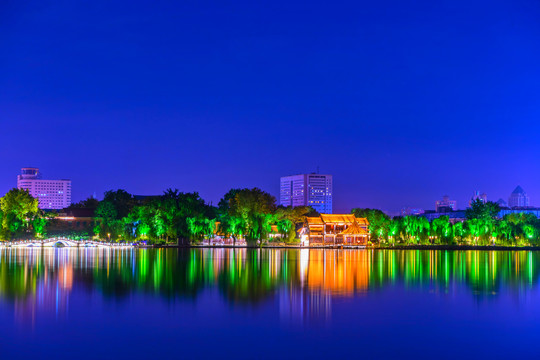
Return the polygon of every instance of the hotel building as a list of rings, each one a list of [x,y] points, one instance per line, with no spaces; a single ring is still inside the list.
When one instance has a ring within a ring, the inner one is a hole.
[[[332,214],[332,175],[324,175],[312,173],[313,174],[304,174],[281,177],[280,182],[280,205],[287,206],[310,206],[318,212],[322,214]]]
[[[27,189],[32,196],[38,199],[40,209],[63,209],[71,205],[71,180],[48,180],[42,179],[38,168],[22,168],[21,173],[17,178],[17,188],[22,189]]]

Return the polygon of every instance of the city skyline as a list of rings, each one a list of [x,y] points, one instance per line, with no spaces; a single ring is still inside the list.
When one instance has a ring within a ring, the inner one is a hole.
[[[433,208],[435,200],[447,194],[464,208],[475,190],[482,190],[491,200],[505,199],[518,184],[528,191],[531,205],[539,204],[540,150],[535,146],[540,112],[536,105],[540,90],[540,48],[536,46],[540,33],[540,5],[536,2],[469,2],[435,3],[427,1],[412,4],[342,3],[330,6],[314,1],[307,11],[304,3],[294,1],[275,6],[241,1],[228,5],[130,3],[130,7],[98,1],[90,3],[54,4],[35,2],[33,7],[15,3],[1,8],[0,44],[8,56],[0,58],[0,158],[0,192],[15,187],[13,176],[22,166],[38,166],[48,178],[70,178],[73,182],[73,202],[118,187],[135,194],[156,194],[171,186],[185,192],[198,191],[204,199],[215,204],[230,188],[259,187],[279,198],[279,178],[288,174],[319,171],[334,175],[333,212],[344,212],[353,207],[372,207],[397,212],[403,207]]]
[[[462,197],[468,201],[457,200],[457,209],[462,210],[466,209],[473,198],[478,195],[478,190],[468,197],[461,194],[455,198],[446,194],[439,197],[423,202],[427,205],[424,207],[417,205],[405,205],[395,208],[385,208],[374,206],[361,206],[359,207],[374,208],[382,210],[393,216],[399,215],[403,210],[408,208],[426,210],[436,210],[436,203],[441,200],[444,196],[449,196],[451,201]],[[84,191],[74,191],[83,196],[73,198],[71,186],[72,179],[65,180],[58,176],[47,176],[49,181],[69,181],[70,187],[70,199],[72,204],[91,197],[95,197],[98,199],[102,199],[104,191],[122,189],[134,195],[160,195],[168,188],[178,188],[173,185],[168,187],[164,187],[157,191],[152,193],[146,193],[134,192],[127,188],[120,185],[116,187],[107,188],[102,191],[95,191],[89,192],[84,195]],[[495,196],[482,192],[482,195],[486,195],[488,201],[497,202],[502,199],[507,203],[509,198],[515,191],[519,189],[523,192],[523,187],[518,184],[507,195]],[[244,186],[240,185],[235,188],[246,188],[257,187],[269,192],[274,195],[278,204],[282,203],[281,199],[279,185],[276,193],[263,187],[256,185],[250,186]],[[206,199],[198,189],[178,189],[183,192],[199,192],[205,201],[210,204],[216,205],[225,193],[216,199]],[[337,213],[349,213],[351,209],[359,206],[353,204],[349,209],[345,208],[339,208],[339,210],[335,210],[333,205],[334,191],[331,190],[331,202],[332,212]],[[0,195],[7,193],[10,189],[19,187],[17,180],[14,186],[4,189],[0,189]],[[529,200],[527,207],[535,207],[537,206],[533,200]],[[22,169],[40,169],[36,167],[23,167]],[[333,184],[332,175],[324,175],[330,176],[332,190]],[[290,177],[291,175],[286,176],[282,176],[277,180]],[[527,192],[527,198],[531,199],[531,195]],[[39,170],[39,175],[42,176],[42,171]],[[315,173],[308,173],[307,175],[313,174],[318,175]],[[21,168],[19,168],[19,175],[21,171]],[[2,179],[0,179],[0,184],[2,183]],[[534,193],[532,198],[534,199]]]

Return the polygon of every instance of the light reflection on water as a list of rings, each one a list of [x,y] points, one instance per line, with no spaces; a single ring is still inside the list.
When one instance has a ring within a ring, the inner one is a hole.
[[[12,249],[0,250],[0,297],[3,303],[14,303],[14,316],[20,320],[34,319],[36,313],[53,313],[56,317],[65,315],[69,308],[70,295],[76,286],[106,298],[122,298],[143,293],[173,301],[179,298],[195,299],[206,289],[217,290],[224,301],[237,306],[249,306],[277,297],[280,315],[283,321],[301,322],[306,321],[330,321],[332,314],[332,299],[368,296],[370,292],[401,285],[406,289],[445,294],[456,288],[464,288],[476,299],[496,297],[502,288],[518,296],[537,286],[540,255],[536,252],[481,251],[323,250],[193,249],[149,249]]]
[[[367,358],[432,358],[435,352],[439,358],[514,357],[533,354],[538,357],[536,334],[540,331],[540,293],[538,289],[540,252],[326,250],[190,249],[19,249],[0,249],[0,336],[2,347],[0,358],[35,358],[37,353],[44,358],[72,359],[74,353],[78,359],[155,358],[179,355],[189,358],[344,358],[354,354]]]

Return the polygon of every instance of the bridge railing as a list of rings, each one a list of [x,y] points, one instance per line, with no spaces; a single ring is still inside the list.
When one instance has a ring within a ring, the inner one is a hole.
[[[88,244],[104,246],[111,247],[119,247],[134,246],[131,244],[127,244],[111,243],[103,241],[89,240],[72,239],[65,237],[51,237],[53,238],[43,239],[23,240],[4,242],[3,245],[22,245],[26,244],[31,245],[38,245],[53,244],[59,242],[70,244],[77,244],[77,246],[83,244]]]

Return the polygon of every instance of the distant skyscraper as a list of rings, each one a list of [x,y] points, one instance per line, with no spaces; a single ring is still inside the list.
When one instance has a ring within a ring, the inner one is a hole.
[[[487,203],[487,194],[484,193],[480,194],[479,190],[478,192],[477,190],[469,202],[469,206],[473,205],[472,204],[472,202],[477,201],[475,200],[480,199],[484,204]]]
[[[436,203],[436,212],[442,212],[453,211],[457,210],[457,201],[453,200],[450,200],[448,195],[444,195],[442,200],[437,200]]]
[[[511,194],[508,201],[508,205],[510,208],[519,207],[529,207],[529,198],[526,193],[521,187],[522,186],[517,186]]]
[[[332,175],[324,175],[312,173],[313,174],[304,174],[281,177],[280,182],[280,205],[287,206],[310,206],[320,213],[325,214],[332,214]]]
[[[46,180],[42,179],[38,168],[21,168],[21,174],[17,178],[17,187],[20,189],[27,189],[33,197],[38,199],[40,209],[62,209],[68,207],[71,203],[71,180]]]

